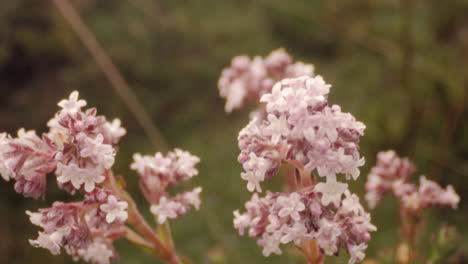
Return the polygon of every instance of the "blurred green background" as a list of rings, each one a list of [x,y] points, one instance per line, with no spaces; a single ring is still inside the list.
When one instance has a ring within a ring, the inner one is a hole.
[[[457,226],[462,244],[451,263],[465,263],[468,244],[468,203],[468,124],[466,117],[468,113],[468,0],[332,0],[322,1],[300,0],[127,0],[113,1],[73,0],[84,20],[112,58],[170,145],[186,149],[201,157],[200,174],[182,188],[203,185],[203,204],[201,209],[171,223],[179,251],[193,259],[195,263],[302,263],[303,259],[292,255],[264,258],[253,240],[238,236],[232,225],[232,210],[241,208],[250,195],[239,175],[242,169],[237,162],[237,133],[248,121],[249,108],[229,114],[224,113],[224,102],[218,95],[217,80],[222,69],[228,65],[232,57],[241,54],[266,56],[273,49],[283,47],[297,59],[314,64],[317,72],[333,85],[329,102],[339,104],[367,126],[366,133],[361,142],[361,153],[367,161],[359,179],[350,186],[363,199],[363,184],[378,151],[392,148],[413,160],[422,173],[444,185],[453,184],[462,198],[458,211],[437,209],[426,212],[426,231],[423,248],[427,248],[440,223],[445,222]],[[136,174],[129,170],[132,153],[137,152],[148,154],[156,152],[141,128],[102,74],[92,58],[51,1],[43,0],[0,1],[0,131],[15,133],[19,127],[44,131],[48,120],[57,110],[56,103],[75,89],[100,113],[110,118],[119,117],[128,131],[121,143],[115,167],[116,172],[123,174],[144,210],[148,208],[138,191]],[[0,182],[0,263],[71,263],[68,256],[54,257],[45,250],[32,248],[26,240],[37,237],[37,229],[29,223],[24,211],[49,206],[53,200],[71,200],[67,195],[57,189],[51,177],[46,201],[35,202],[14,193],[12,183]],[[395,201],[389,197],[372,213],[373,221],[379,228],[369,245],[368,257],[381,257],[399,241],[399,216]],[[116,243],[123,263],[159,263],[133,246],[123,241]],[[329,258],[327,263],[346,263],[347,254],[343,251],[338,258]]]

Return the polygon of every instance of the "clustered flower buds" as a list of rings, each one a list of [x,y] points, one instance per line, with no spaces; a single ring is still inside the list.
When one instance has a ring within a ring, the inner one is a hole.
[[[37,239],[29,241],[33,246],[46,248],[54,255],[59,254],[62,248],[75,259],[81,258],[92,263],[103,264],[109,263],[110,259],[118,257],[111,243],[125,234],[124,224],[128,217],[127,202],[114,195],[103,186],[110,172],[116,152],[115,145],[126,132],[121,126],[118,118],[111,123],[103,116],[97,116],[94,108],[82,111],[87,102],[78,99],[78,92],[71,92],[69,99],[63,100],[57,104],[62,108],[48,123],[50,130],[40,137],[33,131],[27,131],[20,129],[16,138],[4,133],[0,134],[0,173],[5,180],[15,179],[15,190],[27,197],[31,197],[36,199],[45,197],[47,174],[55,171],[58,186],[72,194],[78,192],[86,195],[83,201],[71,203],[55,202],[52,207],[41,209],[37,213],[28,212],[32,223],[43,228]]]
[[[266,118],[254,117],[248,125],[240,132],[238,140],[241,151],[238,160],[243,166],[245,171],[241,177],[248,181],[248,191],[261,191],[260,183],[276,174],[282,162],[287,162],[295,164],[302,170],[309,172],[316,171],[319,176],[326,177],[326,182],[317,184],[316,189],[322,193],[322,202],[326,205],[333,203],[338,207],[342,196],[348,185],[337,181],[337,174],[344,174],[346,179],[357,179],[359,175],[359,167],[364,164],[364,159],[359,156],[359,137],[363,135],[365,127],[363,123],[359,122],[349,113],[343,113],[338,105],[329,106],[327,101],[330,85],[326,84],[321,76],[311,77],[304,76],[292,79],[285,79],[277,83],[271,92],[262,96],[261,101],[266,103]]]
[[[16,138],[5,134],[0,134],[0,172],[5,180],[16,179],[15,189],[18,193],[22,193],[25,197],[44,198],[46,186],[46,175],[55,170],[57,181],[60,187],[73,194],[78,190],[89,192],[93,191],[96,185],[102,183],[105,179],[104,173],[106,169],[110,169],[114,162],[115,150],[113,145],[126,133],[124,129],[120,127],[120,121],[117,119],[110,123],[102,116],[96,116],[96,109],[92,108],[84,112],[80,109],[87,104],[84,100],[78,100],[78,91],[71,94],[69,99],[61,101],[59,105],[62,109],[48,123],[50,131],[39,137],[35,131],[27,131],[20,129]]]
[[[248,182],[246,187],[250,191],[262,192],[260,183],[278,174],[282,164],[294,168],[294,175],[287,176],[291,187],[291,194],[267,192],[265,198],[259,198],[256,193],[246,205],[247,212],[242,214],[235,212],[234,226],[242,233],[249,227],[249,236],[259,238],[258,244],[264,248],[263,252],[266,257],[272,253],[280,254],[279,244],[294,241],[298,246],[305,240],[315,239],[322,252],[328,255],[335,255],[340,247],[344,247],[351,255],[349,263],[354,263],[362,260],[370,237],[369,232],[377,230],[370,222],[370,217],[363,209],[357,196],[349,193],[347,184],[336,180],[340,173],[347,179],[357,179],[359,175],[359,167],[364,164],[364,159],[360,157],[358,144],[365,128],[364,124],[355,120],[351,114],[342,112],[338,105],[329,106],[327,101],[330,85],[325,83],[321,76],[304,76],[296,78],[285,79],[275,84],[271,91],[264,93],[259,102],[266,103],[265,113],[254,116],[251,121],[240,133],[238,139],[241,152],[238,158],[244,169],[241,177]],[[327,179],[315,185],[315,174]],[[346,197],[342,201],[341,197],[344,193]]]
[[[218,85],[220,96],[226,99],[226,103],[225,108],[226,112],[232,112],[232,110],[241,108],[244,105],[251,102],[256,103],[263,94],[270,92],[274,84],[281,79],[297,77],[305,75],[312,76],[314,71],[313,65],[307,64],[300,62],[293,63],[293,58],[282,49],[279,49],[272,52],[265,58],[257,56],[252,59],[244,55],[233,58],[230,67],[223,70],[219,80]]]
[[[199,197],[202,190],[202,187],[197,187],[192,191],[181,193],[173,197],[169,197],[169,194],[165,191],[167,187],[175,185],[181,181],[186,181],[198,174],[198,170],[194,166],[201,160],[197,157],[192,155],[189,152],[176,149],[172,152],[170,152],[165,156],[158,152],[153,156],[143,156],[140,154],[134,154],[134,161],[131,166],[132,169],[137,171],[140,177],[140,188],[146,199],[151,205],[151,212],[156,216],[159,224],[163,224],[169,218],[174,219],[189,212],[191,204],[198,211],[201,202]]]
[[[81,258],[92,263],[103,264],[108,264],[111,259],[118,257],[112,243],[116,239],[124,235],[125,233],[124,223],[127,218],[127,202],[121,201],[103,189],[95,188],[92,192],[86,193],[84,201],[73,203],[69,203],[55,202],[51,208],[40,209],[37,213],[27,212],[32,223],[43,228],[37,239],[29,241],[33,246],[46,248],[54,255],[59,255],[62,248],[75,259]]]
[[[366,185],[366,198],[371,208],[374,208],[377,204],[387,193],[392,192],[400,201],[403,209],[415,213],[419,212],[422,209],[431,206],[450,206],[455,209],[460,201],[460,198],[451,185],[447,186],[445,190],[435,182],[427,179],[424,175],[419,177],[419,186],[408,182],[410,176],[416,172],[415,166],[406,158],[400,158],[393,150],[383,152],[379,152],[377,156],[377,164],[371,170]]]
[[[328,255],[336,255],[341,246],[347,249],[351,257],[348,263],[354,263],[362,260],[365,256],[364,252],[370,239],[370,232],[377,229],[370,222],[370,215],[364,211],[357,196],[346,191],[345,197],[338,207],[332,204],[326,206],[321,203],[319,198],[320,194],[309,188],[288,194],[282,193],[267,193],[266,197],[260,198],[255,193],[251,200],[246,203],[246,213],[241,214],[237,211],[234,212],[235,216],[234,225],[242,236],[246,228],[250,237],[259,237],[258,244],[263,247],[263,255],[268,256],[272,253],[281,254],[280,244],[286,244],[292,241],[299,247],[304,241],[315,239],[323,252]]]

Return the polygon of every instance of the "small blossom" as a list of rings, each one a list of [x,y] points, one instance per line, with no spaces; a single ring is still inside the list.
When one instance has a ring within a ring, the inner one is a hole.
[[[84,260],[95,264],[108,264],[110,263],[110,259],[113,257],[114,253],[106,244],[98,241],[96,241],[91,244],[85,249],[80,249],[79,254]]]
[[[163,224],[169,218],[174,219],[178,216],[177,211],[181,209],[182,205],[179,203],[173,201],[165,197],[161,197],[161,198],[158,205],[152,205],[150,209],[153,214],[157,216],[157,219],[159,224]]]
[[[260,98],[265,102],[271,100],[270,96],[262,97],[266,93],[271,92],[276,82],[284,78],[290,78],[302,76],[312,76],[314,72],[314,65],[305,64],[300,62],[294,63],[291,57],[281,48],[270,53],[266,58],[256,57],[252,59],[244,55],[233,58],[230,66],[222,71],[218,84],[220,96],[226,99],[225,112],[231,112],[242,107],[246,104],[252,102],[257,103]],[[281,108],[283,105],[277,102],[273,106]],[[272,109],[273,105],[266,107]]]
[[[128,203],[124,201],[118,201],[116,197],[114,195],[110,195],[109,194],[107,203],[101,205],[100,208],[102,211],[106,213],[106,220],[109,224],[114,222],[115,221],[121,222],[125,222],[128,216],[127,207],[128,207]]]
[[[198,170],[195,167],[196,164],[200,162],[200,160],[197,156],[191,155],[188,151],[184,151],[179,149],[175,149],[175,155],[176,159],[175,166],[177,173],[185,176],[182,178],[190,178],[198,174]]]
[[[98,134],[94,139],[85,136],[81,133],[82,143],[82,149],[80,153],[83,157],[88,157],[92,159],[94,163],[102,165],[106,169],[111,168],[114,162],[115,151],[111,145],[105,144],[103,142],[104,138],[103,138],[102,134]]]
[[[86,106],[86,101],[84,100],[78,100],[79,95],[78,91],[73,91],[70,95],[68,99],[64,99],[57,104],[62,108],[65,113],[74,114],[81,110],[82,107]]]
[[[460,198],[451,185],[447,186],[445,190],[435,182],[427,179],[424,175],[420,177],[419,186],[407,182],[411,176],[416,170],[413,164],[406,158],[401,158],[393,151],[387,151],[385,152],[379,152],[377,156],[377,164],[371,170],[366,185],[366,198],[371,208],[375,207],[378,201],[382,199],[386,193],[392,192],[400,201],[403,208],[413,213],[418,213],[421,209],[432,206],[450,206],[455,210],[459,202]]]
[[[350,258],[348,262],[348,264],[353,264],[359,262],[360,262],[365,259],[365,255],[364,251],[367,249],[367,245],[364,243],[357,245],[351,245],[348,247],[348,251],[350,254]]]
[[[47,234],[43,232],[39,232],[39,237],[35,240],[29,240],[30,244],[35,247],[41,247],[47,249],[54,255],[59,255],[60,253],[61,245],[63,237],[63,233],[61,231],[57,231],[50,234]]]
[[[316,185],[315,190],[320,193],[322,193],[322,202],[325,206],[331,203],[333,203],[336,207],[340,203],[342,194],[347,190],[348,186],[346,183],[341,183],[336,181],[330,180],[332,181],[328,181],[325,183],[321,182]]]
[[[287,197],[282,196],[278,197],[277,202],[281,209],[278,214],[281,217],[291,216],[291,218],[297,221],[301,218],[300,217],[299,213],[305,209],[305,205],[301,202],[301,197],[296,193],[292,193]]]

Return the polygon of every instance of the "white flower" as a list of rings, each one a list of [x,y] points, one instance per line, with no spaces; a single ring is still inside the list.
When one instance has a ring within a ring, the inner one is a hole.
[[[110,263],[110,259],[113,255],[113,251],[104,243],[97,241],[95,241],[89,245],[87,249],[80,249],[79,248],[78,253],[85,261],[90,262],[97,264],[108,264]]]
[[[115,151],[111,145],[107,144],[102,144],[104,139],[102,134],[99,134],[93,139],[83,134],[80,134],[82,138],[82,148],[80,154],[84,157],[88,157],[92,159],[94,163],[98,164],[107,169],[109,169],[113,165],[115,158]]]
[[[128,203],[125,201],[118,201],[116,197],[112,195],[109,195],[107,203],[101,205],[100,208],[102,211],[106,213],[106,222],[110,224],[111,223],[112,223],[116,220],[119,222],[125,222],[128,217],[128,211],[127,213]]]
[[[2,176],[8,182],[10,178],[14,178],[14,173],[13,171],[8,164],[7,159],[5,155],[9,150],[8,134],[4,133],[0,133],[0,176]]]
[[[281,235],[281,232],[276,232],[272,234],[265,233],[262,238],[262,239],[258,240],[258,244],[263,247],[263,252],[262,252],[265,257],[267,257],[273,253],[278,254],[278,255],[282,253],[281,249],[279,248]]]
[[[299,221],[294,223],[293,226],[287,227],[284,231],[285,235],[281,237],[281,243],[286,244],[292,241],[294,241],[296,245],[299,245],[307,233],[307,230],[304,224],[304,223]]]
[[[326,206],[331,203],[338,207],[340,203],[342,194],[347,190],[348,186],[346,183],[337,182],[335,177],[330,177],[327,181],[326,183],[321,182],[316,185],[315,187],[315,191],[322,193],[322,203],[325,207]]]
[[[170,158],[167,158],[163,156],[159,151],[158,153],[156,153],[151,163],[148,164],[155,173],[158,173],[163,174],[168,173],[172,162]]]
[[[250,153],[249,158],[250,158],[247,162],[243,164],[243,168],[247,171],[241,174],[241,178],[248,181],[247,188],[251,192],[255,190],[261,192],[260,182],[264,181],[265,177],[265,174],[270,166],[271,162],[264,158],[255,156],[255,153]]]
[[[177,211],[183,209],[183,205],[179,203],[173,201],[165,197],[161,197],[158,204],[156,205],[152,205],[150,209],[153,214],[157,216],[158,220],[157,218],[159,224],[163,224],[167,219],[168,218],[174,219],[178,216]]]
[[[265,127],[263,132],[265,136],[271,136],[271,140],[272,144],[277,145],[281,138],[281,136],[287,136],[289,132],[289,128],[288,124],[284,115],[281,115],[279,119],[274,115],[269,113],[268,117],[269,125]]]
[[[50,234],[47,234],[43,232],[39,232],[39,237],[35,240],[29,240],[30,244],[35,247],[41,247],[47,249],[52,253],[50,254],[56,255],[60,254],[60,248],[62,241],[63,235],[64,235],[61,231],[57,231]]]
[[[64,183],[71,182],[71,183],[75,189],[79,189],[83,183],[84,181],[84,174],[91,174],[86,169],[78,167],[75,163],[65,164],[59,163],[57,164],[56,175],[58,176],[57,181],[61,183]]]
[[[286,110],[287,108],[287,103],[283,97],[282,88],[281,82],[277,82],[273,87],[271,93],[267,93],[262,96],[260,102],[268,103],[267,104],[266,108],[268,112],[272,112],[277,111],[281,112]]]
[[[281,217],[285,217],[289,216],[296,221],[300,221],[300,215],[299,213],[304,210],[305,210],[305,205],[302,203],[300,195],[294,192],[289,195],[289,197],[283,196],[281,196],[277,198],[277,202],[281,209],[280,210],[278,214]]]
[[[241,107],[244,100],[247,94],[247,92],[243,83],[243,82],[239,81],[236,81],[229,85],[229,87],[228,92],[226,98],[226,100],[225,111],[229,113],[233,110]]]
[[[314,237],[315,237],[320,247],[327,255],[331,255],[335,254],[338,250],[338,239],[341,233],[341,229],[337,225],[335,222],[329,221],[325,219],[320,219],[320,227]]]
[[[185,192],[184,195],[184,200],[189,204],[193,205],[197,211],[199,208],[201,203],[200,194],[202,190],[202,188],[200,187],[196,187],[196,188],[189,192]]]
[[[359,262],[360,262],[364,259],[365,255],[365,253],[364,252],[367,247],[368,246],[364,243],[362,243],[358,245],[351,245],[348,247],[348,251],[350,255],[350,260],[349,258],[348,264],[353,264]]]
[[[94,190],[96,184],[103,182],[105,180],[105,176],[102,175],[99,169],[89,169],[83,176],[83,178],[84,188],[86,192],[90,192]]]
[[[185,175],[189,178],[193,177],[194,175],[198,174],[198,170],[194,167],[201,160],[196,156],[192,155],[187,151],[183,151],[179,149],[175,149],[175,155],[177,158],[175,166],[178,173],[184,175]]]
[[[59,102],[58,105],[59,106],[64,110],[61,111],[63,111],[70,114],[74,114],[81,110],[81,107],[83,107],[87,104],[85,100],[78,100],[79,95],[78,91],[74,91],[70,94],[69,99],[65,99]]]
[[[239,234],[242,235],[243,235],[245,229],[250,226],[252,220],[247,213],[243,214],[240,214],[238,210],[236,210],[232,213],[234,213],[234,218],[233,223],[235,228],[239,230]]]

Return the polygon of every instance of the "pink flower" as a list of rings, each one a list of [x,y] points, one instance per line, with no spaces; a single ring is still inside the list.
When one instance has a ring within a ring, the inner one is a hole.
[[[271,92],[274,84],[284,78],[290,78],[302,76],[313,76],[314,66],[299,62],[294,64],[292,58],[281,48],[270,53],[265,59],[257,56],[252,59],[244,55],[233,58],[230,66],[222,71],[218,84],[220,96],[226,99],[226,103],[225,108],[226,112],[230,112],[241,107],[250,102],[257,103],[260,98],[266,93]],[[272,99],[268,96],[263,99],[265,102]],[[281,107],[281,103],[277,102],[274,107]],[[271,110],[273,106],[266,106]]]
[[[111,224],[115,221],[121,222],[125,222],[128,216],[127,207],[128,207],[128,203],[124,201],[118,201],[116,197],[113,195],[109,195],[107,203],[100,205],[100,209],[104,212],[106,213],[106,219],[107,223]]]
[[[59,102],[57,106],[60,106],[64,112],[70,114],[74,114],[80,111],[82,107],[86,106],[86,101],[84,100],[78,100],[79,95],[78,91],[74,91],[70,94],[69,99],[65,99]]]
[[[89,137],[83,136],[85,135],[81,133],[80,138],[82,142],[82,148],[80,154],[84,157],[89,157],[94,163],[102,166],[106,169],[111,168],[114,162],[115,158],[115,151],[111,145],[103,143],[104,138],[102,134],[98,134],[94,139]]]
[[[178,216],[177,211],[182,209],[180,208],[183,206],[179,203],[173,201],[165,197],[162,197],[157,205],[152,205],[150,209],[153,214],[157,216],[157,219],[159,224],[163,224],[169,218],[174,219]]]
[[[285,217],[289,216],[293,219],[297,221],[301,218],[299,213],[305,209],[304,205],[301,201],[301,197],[296,193],[292,193],[287,197],[281,196],[277,198],[277,203],[280,208],[281,208],[278,214],[281,217]]]
[[[347,190],[348,186],[346,183],[342,183],[338,182],[335,180],[330,180],[325,183],[321,182],[319,183],[315,186],[315,190],[320,193],[322,193],[322,204],[326,206],[327,205],[331,203],[332,203],[336,206],[338,206],[341,200],[341,197],[343,193]]]
[[[57,231],[50,234],[47,234],[43,232],[39,232],[39,237],[35,240],[29,240],[30,244],[35,247],[41,247],[47,249],[54,255],[59,255],[60,253],[61,245],[63,237],[64,234],[60,231]]]
[[[105,243],[99,241],[95,241],[89,245],[86,249],[80,249],[78,253],[85,261],[97,264],[108,264],[110,263],[110,259],[113,257],[114,253]]]

